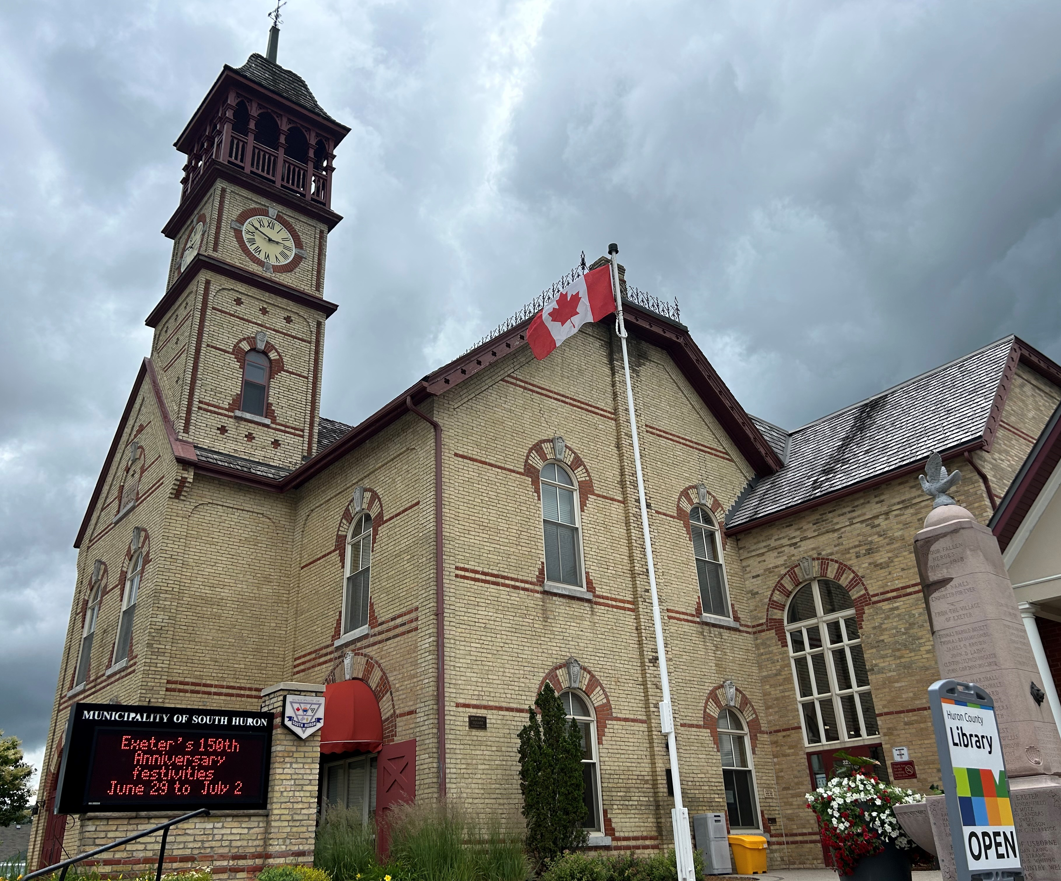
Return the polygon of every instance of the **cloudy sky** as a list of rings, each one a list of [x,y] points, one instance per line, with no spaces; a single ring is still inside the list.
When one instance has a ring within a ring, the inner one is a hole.
[[[325,110],[353,127],[338,153],[333,207],[346,217],[331,237],[326,296],[342,306],[328,324],[323,414],[356,423],[411,382],[463,350],[577,262],[581,250],[592,260],[616,240],[631,283],[679,303],[696,339],[746,408],[789,429],[1011,332],[1061,360],[1061,4],[1054,2],[876,2],[489,0],[289,0],[278,61],[304,75]],[[40,757],[74,582],[73,538],[150,335],[142,321],[162,293],[171,244],[158,232],[178,202],[182,157],[170,146],[225,62],[236,65],[266,46],[268,0],[34,0],[0,0],[0,285],[5,313],[0,378],[0,727]],[[386,363],[377,376],[352,366]]]

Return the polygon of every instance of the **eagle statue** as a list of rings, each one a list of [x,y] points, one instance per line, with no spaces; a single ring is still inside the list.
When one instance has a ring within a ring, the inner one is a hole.
[[[943,465],[942,458],[938,452],[933,452],[928,459],[925,469],[925,474],[919,476],[921,486],[924,492],[933,497],[933,508],[948,505],[955,505],[958,503],[947,493],[961,481],[961,473],[956,469],[948,473]]]

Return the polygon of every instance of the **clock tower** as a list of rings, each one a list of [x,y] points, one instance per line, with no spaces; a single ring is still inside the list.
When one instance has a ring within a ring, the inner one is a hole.
[[[226,65],[174,144],[186,157],[179,205],[162,230],[174,242],[165,293],[145,322],[155,330],[151,356],[162,395],[180,440],[193,444],[199,456],[221,467],[239,460],[253,460],[276,476],[293,469],[316,450],[325,319],[338,307],[323,298],[327,235],[342,218],[330,209],[334,149],[350,130],[323,111],[302,77],[276,63],[277,33],[274,26],[267,55],[252,54],[241,68]]]

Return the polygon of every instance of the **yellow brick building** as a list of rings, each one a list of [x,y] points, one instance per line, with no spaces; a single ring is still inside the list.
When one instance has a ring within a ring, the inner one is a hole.
[[[46,815],[35,825],[30,860],[42,865],[148,825],[149,815],[53,815],[54,793],[69,710],[76,701],[278,710],[275,685],[365,681],[378,705],[383,748],[402,743],[415,750],[415,798],[452,798],[485,815],[518,815],[517,733],[541,685],[551,682],[590,729],[585,765],[591,846],[621,850],[666,848],[670,838],[669,761],[659,719],[660,685],[620,351],[610,319],[587,326],[542,362],[528,351],[527,320],[511,322],[480,346],[424,378],[357,426],[319,417],[325,322],[338,306],[323,297],[328,232],[341,220],[330,208],[332,154],[349,129],[326,115],[299,76],[255,54],[241,68],[226,67],[175,144],[188,157],[179,205],[163,230],[175,243],[166,291],[146,320],[156,333],[119,425],[77,539],[78,572],[38,801]],[[925,690],[938,675],[910,544],[928,507],[914,476],[932,449],[966,473],[958,500],[986,522],[1061,400],[1061,368],[1012,337],[790,433],[746,414],[671,309],[630,291],[626,304],[632,373],[685,799],[691,812],[727,811],[731,827],[765,834],[772,866],[820,866],[823,856],[804,796],[831,768],[837,749],[875,756],[889,769],[893,747],[907,747],[921,791],[939,780]],[[356,801],[371,815],[376,749],[310,753],[278,728],[269,810],[222,812],[175,829],[169,850],[241,876],[269,863],[310,860],[317,798]],[[149,842],[130,859],[152,859]]]

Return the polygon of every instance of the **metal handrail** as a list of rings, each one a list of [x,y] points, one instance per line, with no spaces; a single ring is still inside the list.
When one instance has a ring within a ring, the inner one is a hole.
[[[34,878],[49,874],[57,870],[62,869],[59,881],[64,881],[69,867],[84,860],[142,838],[159,831],[163,831],[156,874],[156,881],[160,881],[169,829],[173,826],[198,816],[209,816],[210,810],[203,808],[150,828],[88,852],[22,876],[21,881],[30,881]]]

